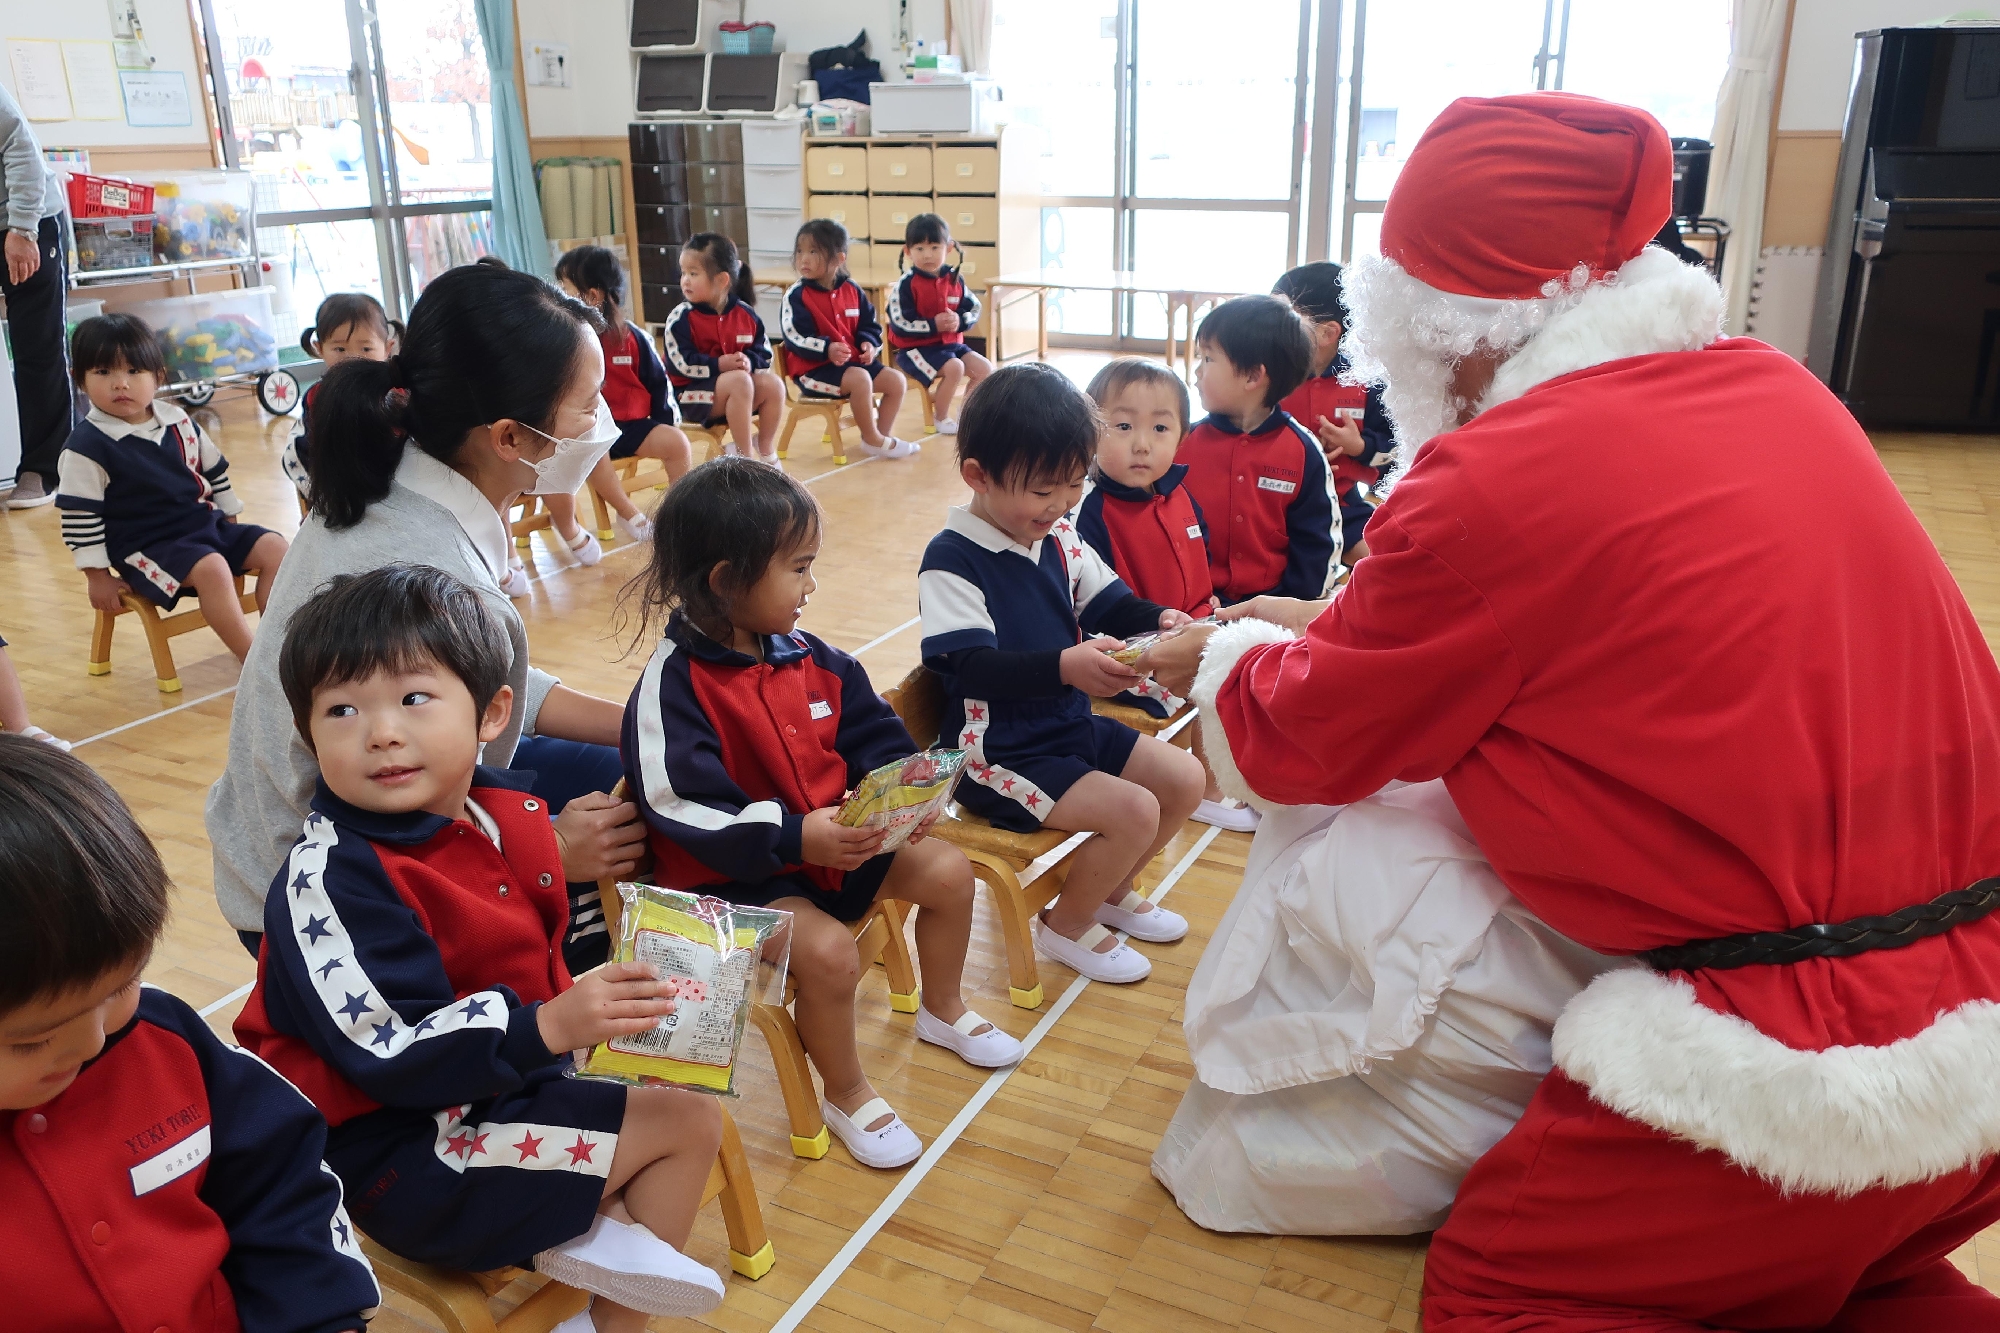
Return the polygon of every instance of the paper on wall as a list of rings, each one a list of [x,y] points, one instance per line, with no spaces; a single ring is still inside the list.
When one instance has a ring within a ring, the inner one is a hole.
[[[112,45],[105,41],[65,41],[60,44],[74,118],[81,120],[118,120],[124,116],[124,104],[117,78]]]
[[[134,127],[167,127],[192,125],[192,107],[184,74],[178,71],[144,72],[121,71],[118,76],[124,94],[127,123]]]
[[[71,119],[72,114],[70,98],[64,73],[60,44],[52,40],[11,39],[7,41],[9,62],[14,75],[16,98],[29,121],[58,121]]]

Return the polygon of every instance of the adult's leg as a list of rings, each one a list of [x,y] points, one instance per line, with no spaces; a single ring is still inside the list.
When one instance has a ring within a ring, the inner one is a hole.
[[[739,451],[749,455],[752,449],[752,415],[754,387],[749,371],[726,371],[718,377],[714,390],[715,396],[711,416],[720,415],[726,420],[730,435]]]
[[[66,263],[57,216],[40,219],[37,242],[41,261],[37,271],[22,283],[14,284],[0,264],[0,290],[5,294],[22,444],[20,475],[37,474],[48,492],[55,491],[59,455],[74,425],[72,387],[69,371],[65,321]]]
[[[774,900],[770,906],[794,913],[790,969],[795,988],[794,1020],[804,1049],[821,1076],[826,1100],[849,1116],[877,1096],[863,1070],[856,1041],[854,997],[860,976],[859,953],[849,928],[800,896]],[[863,1127],[872,1130],[887,1126],[891,1118],[883,1115]]]
[[[1698,1329],[1825,1328],[1855,1308],[1857,1330],[1940,1328],[1984,1333],[2000,1330],[2000,1298],[1971,1296],[1933,1270],[1949,1251],[2000,1217],[2000,1165],[1964,1171],[1924,1183],[1844,1197],[1810,1193],[1787,1195],[1718,1154],[1669,1137],[1594,1102],[1584,1088],[1557,1070],[1545,1079],[1520,1122],[1469,1173],[1427,1256],[1423,1314],[1426,1333],[1507,1333],[1532,1328],[1577,1333],[1690,1333]],[[1967,1314],[1945,1322],[1897,1321],[1896,1304],[1944,1298]]]
[[[252,630],[239,602],[233,574],[226,558],[219,552],[211,552],[198,560],[183,582],[195,589],[204,619],[240,663],[246,658],[252,641]]]
[[[577,797],[595,793],[609,793],[624,774],[617,748],[551,737],[523,737],[518,743],[509,768],[533,774],[529,790],[543,802],[552,819]],[[564,938],[564,956],[573,976],[607,960],[609,939],[595,881],[569,882],[570,924]]]
[[[676,427],[664,424],[653,427],[637,451],[639,456],[662,461],[669,476],[670,484],[678,481],[692,467],[692,446],[686,434]]]
[[[934,389],[934,417],[939,420],[949,419],[953,401],[965,377],[965,369],[960,359],[947,356],[943,361]]]

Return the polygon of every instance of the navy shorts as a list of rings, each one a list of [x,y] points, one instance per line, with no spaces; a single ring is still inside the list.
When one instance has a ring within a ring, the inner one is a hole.
[[[896,367],[928,388],[936,383],[946,363],[971,354],[971,349],[963,343],[944,343],[903,349],[895,353],[894,362]]]
[[[255,544],[271,530],[247,523],[225,522],[221,514],[210,509],[203,524],[194,531],[121,556],[113,554],[113,572],[137,593],[162,608],[171,608],[180,598],[194,595],[194,589],[185,582],[197,563],[210,554],[221,553],[233,575],[243,573]],[[114,537],[106,548],[115,552],[117,544]]]
[[[827,363],[793,376],[793,380],[805,398],[825,400],[846,398],[841,382],[847,370],[858,366],[869,373],[871,380],[877,378],[889,368],[872,358],[864,362],[857,359],[842,367]]]
[[[948,705],[941,734],[954,735],[969,750],[965,774],[956,791],[956,802],[1001,828],[1025,833],[1038,831],[1052,806],[1084,775],[1096,770],[1116,776],[1122,774],[1140,734],[1122,723],[1075,707],[1075,698],[1045,701],[1007,701],[1008,718],[990,728],[975,713],[986,709],[979,701],[953,701]]]
[[[708,425],[713,415],[714,401],[714,391],[710,388],[701,388],[691,385],[676,388],[673,392],[675,403],[683,424],[694,427],[703,427]]]
[[[613,1082],[564,1078],[560,1061],[533,1071],[517,1091],[431,1113],[405,1108],[383,1108],[348,1121],[329,1131],[325,1160],[343,1184],[349,1215],[363,1231],[387,1249],[410,1259],[450,1268],[477,1271],[530,1264],[533,1255],[585,1233],[599,1210],[626,1105],[626,1088]]]
[[[619,437],[608,452],[611,459],[623,459],[635,456],[638,450],[653,430],[661,426],[678,427],[679,422],[651,416],[618,422]]]
[[[780,899],[794,897],[806,899],[835,919],[850,924],[861,919],[873,904],[895,856],[891,853],[875,856],[854,870],[843,874],[839,889],[829,894],[803,874],[782,874],[756,884],[735,882],[700,886],[688,891],[716,897],[743,906],[765,907]]]

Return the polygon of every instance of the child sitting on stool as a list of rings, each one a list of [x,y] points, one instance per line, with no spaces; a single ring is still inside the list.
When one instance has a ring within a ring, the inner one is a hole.
[[[780,323],[790,375],[806,400],[849,400],[865,454],[882,459],[903,459],[921,451],[918,442],[897,439],[892,432],[908,381],[901,372],[878,363],[882,335],[872,303],[844,270],[849,238],[843,226],[829,219],[812,219],[797,232],[793,262],[800,279],[787,290]],[[884,399],[877,410],[872,395],[879,384]]]
[[[774,359],[763,322],[755,307],[755,280],[730,237],[715,233],[699,233],[680,248],[682,303],[668,315],[665,341],[676,399],[684,420],[699,427],[726,424],[731,436],[730,452],[775,462],[776,440],[785,401],[784,385],[769,368]],[[757,424],[753,451],[751,428],[753,414]]]
[[[908,268],[886,298],[888,344],[896,350],[895,365],[934,395],[933,413],[938,434],[955,435],[959,424],[949,413],[962,384],[970,391],[993,372],[992,362],[968,348],[963,331],[977,322],[982,306],[956,270],[945,265],[952,243],[947,223],[935,212],[914,216],[906,226],[904,253]]]

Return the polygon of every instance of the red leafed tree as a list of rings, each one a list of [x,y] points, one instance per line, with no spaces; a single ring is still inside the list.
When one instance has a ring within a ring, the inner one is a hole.
[[[488,156],[478,109],[490,101],[490,85],[483,44],[470,0],[438,0],[434,21],[425,27],[426,47],[419,76],[429,85],[428,101],[464,104],[469,115],[474,158],[482,161]]]

